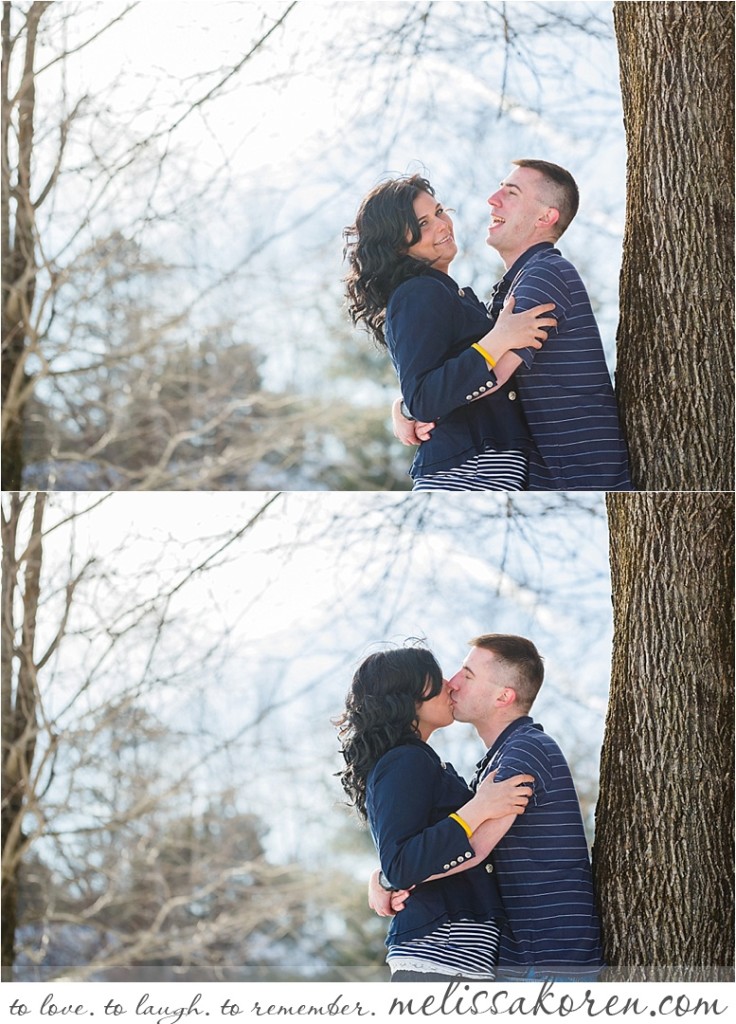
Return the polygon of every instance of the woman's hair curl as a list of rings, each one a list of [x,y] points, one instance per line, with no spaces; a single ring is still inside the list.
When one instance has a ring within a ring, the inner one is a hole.
[[[339,775],[344,790],[362,818],[366,819],[366,781],[371,769],[387,751],[407,740],[418,736],[417,705],[438,695],[442,691],[443,679],[441,668],[430,651],[423,648],[413,647],[374,653],[364,660],[355,673],[346,700],[344,714],[336,721],[346,766]]]
[[[344,255],[350,269],[345,278],[348,312],[355,326],[363,322],[380,345],[386,345],[383,328],[389,296],[403,281],[426,272],[432,263],[409,256],[407,250],[421,239],[421,230],[412,204],[421,191],[433,196],[435,192],[428,180],[416,174],[385,181],[377,186],[362,200],[354,224],[344,229]]]

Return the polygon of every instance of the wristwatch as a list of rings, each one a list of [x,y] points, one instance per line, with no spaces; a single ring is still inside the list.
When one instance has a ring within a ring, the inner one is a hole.
[[[378,880],[380,885],[383,889],[387,891],[392,892],[399,891],[394,887],[393,887],[382,870],[381,869]]]

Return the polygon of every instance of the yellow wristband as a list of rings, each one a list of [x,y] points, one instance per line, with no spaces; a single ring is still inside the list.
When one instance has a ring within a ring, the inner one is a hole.
[[[458,822],[465,832],[467,837],[470,838],[472,835],[473,830],[469,826],[459,815],[455,813],[451,813],[448,817]]]
[[[491,368],[495,368],[496,362],[490,354],[477,343],[475,343],[470,346],[480,353],[491,367]]]

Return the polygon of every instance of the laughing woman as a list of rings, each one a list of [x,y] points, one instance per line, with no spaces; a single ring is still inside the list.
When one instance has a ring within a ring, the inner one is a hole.
[[[450,765],[443,763],[427,741],[434,731],[454,722],[449,692],[437,661],[427,649],[407,648],[369,655],[357,669],[347,697],[345,711],[338,723],[346,767],[341,774],[342,785],[361,818],[367,821],[388,886],[400,891],[414,887],[404,909],[393,917],[386,942],[392,981],[439,981],[459,977],[481,981],[494,978],[503,911],[494,876],[485,870],[485,861],[494,842],[508,827],[508,816],[523,812],[532,789],[525,785],[533,777],[524,775],[496,784],[491,778],[473,793]]]
[[[437,423],[429,439],[420,445],[411,468],[415,490],[522,490],[526,485],[529,434],[503,355],[511,349],[540,348],[555,320],[547,315],[555,306],[550,303],[513,316],[512,299],[489,332],[489,310],[469,288],[460,288],[448,273],[457,252],[452,220],[427,180],[416,175],[382,182],[364,198],[353,225],[345,230],[345,254],[350,268],[345,280],[350,317],[355,324],[363,323],[391,357],[409,413],[415,420]]]

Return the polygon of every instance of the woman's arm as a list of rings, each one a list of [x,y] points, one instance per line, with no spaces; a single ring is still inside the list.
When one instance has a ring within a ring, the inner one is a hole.
[[[498,843],[508,831],[518,815],[512,814],[502,818],[485,820],[473,834],[470,841],[474,852],[474,857],[457,866],[444,874],[438,874],[431,876],[423,881],[433,881],[451,874],[456,874],[483,863]]]
[[[530,775],[518,774],[504,781],[513,783],[511,788],[503,792],[498,788],[505,783],[495,781],[496,771],[492,771],[483,781],[473,798],[457,810],[457,816],[469,832],[468,839],[474,857],[459,862],[448,870],[429,876],[422,881],[430,881],[466,870],[483,862],[512,825],[518,815],[524,813],[529,799],[533,792],[530,784],[536,780]],[[508,812],[502,808],[512,808]]]
[[[547,303],[536,306],[524,312],[514,314],[515,298],[513,294],[508,297],[499,315],[493,328],[482,338],[476,344],[491,356],[491,361],[487,361],[488,369],[495,369],[501,359],[513,350],[529,347],[540,348],[547,337],[548,330],[555,327],[557,322],[553,316],[549,315],[555,307],[554,303]],[[521,359],[517,357],[517,366],[521,363]]]
[[[428,440],[436,426],[436,422],[428,422],[407,418],[402,412],[403,398],[400,396],[393,401],[391,411],[393,432],[394,436],[406,446],[417,446]],[[507,351],[498,361],[493,370],[493,376],[496,381],[495,385],[489,381],[483,394],[471,401],[479,401],[484,399],[498,391],[513,375],[516,370],[523,362],[522,358],[514,351]]]
[[[474,392],[485,394],[497,386],[487,358],[469,344],[464,350],[456,354],[460,328],[458,307],[443,284],[433,279],[418,278],[405,283],[391,302],[387,318],[386,339],[399,379],[403,397],[413,417],[424,423],[430,423],[470,403]],[[553,319],[541,315],[554,307],[551,303],[514,315],[512,301],[492,330],[480,340],[488,357],[495,363],[511,348],[540,348]]]
[[[400,396],[393,401],[391,411],[393,432],[394,436],[406,446],[417,446],[430,438],[433,430],[436,426],[436,422],[428,422],[407,418],[402,412],[403,398]],[[496,383],[487,382],[485,392],[471,401],[480,401],[497,392],[512,376],[524,360],[514,351],[507,351],[498,361],[493,370],[493,374]]]
[[[499,359],[494,369],[494,375],[496,379],[496,386],[488,391],[477,400],[479,400],[492,394],[505,384],[523,362],[522,358],[514,351],[508,351]]]
[[[502,818],[485,820],[471,836],[471,846],[474,852],[473,858],[465,861],[448,871],[430,876],[424,882],[435,881],[464,871],[470,868],[478,866],[485,861],[490,853],[508,831],[518,815],[511,814]],[[393,916],[403,908],[411,893],[411,889],[387,890],[380,883],[380,869],[375,869],[369,878],[368,895],[368,906],[379,916]]]
[[[366,807],[370,826],[382,869],[394,888],[407,888],[434,874],[446,872],[458,864],[474,856],[466,833],[474,830],[486,818],[503,816],[523,809],[532,790],[525,784],[532,776],[519,775],[502,783],[479,787],[478,793],[466,800],[456,811],[460,819],[444,816],[438,821],[437,806],[452,807],[453,794],[457,793],[462,800],[463,782],[448,773],[430,753],[416,745],[397,747],[383,757],[368,780]]]
[[[496,770],[487,775],[472,798],[458,809],[456,813],[474,836],[482,823],[490,819],[499,819],[523,813],[533,792],[530,784],[535,782],[534,776],[526,774],[518,774],[501,782],[495,782]]]

